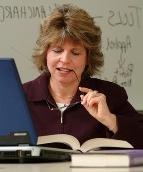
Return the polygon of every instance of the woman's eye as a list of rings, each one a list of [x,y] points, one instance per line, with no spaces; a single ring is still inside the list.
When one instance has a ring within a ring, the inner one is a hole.
[[[61,53],[62,51],[62,49],[54,49],[52,50],[56,53]]]
[[[77,56],[81,53],[77,52],[73,52],[72,51],[73,55]]]

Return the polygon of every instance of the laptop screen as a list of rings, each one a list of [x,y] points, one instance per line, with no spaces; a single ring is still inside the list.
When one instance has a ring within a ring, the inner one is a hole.
[[[37,139],[36,133],[32,122],[31,116],[24,94],[20,78],[18,72],[15,62],[13,58],[0,58],[0,136],[5,136],[11,133],[17,133],[22,132],[24,131],[29,133],[30,137],[30,144],[32,145],[36,145]]]

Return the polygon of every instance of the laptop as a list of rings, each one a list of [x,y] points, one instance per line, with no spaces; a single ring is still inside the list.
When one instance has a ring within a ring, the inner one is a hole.
[[[14,58],[4,58],[0,57],[0,162],[14,162],[12,161],[21,162],[38,162],[61,161],[70,160],[69,152],[61,150],[61,149],[47,147],[41,146],[37,146],[37,136],[32,120],[29,108],[23,91],[22,84],[17,68]]]

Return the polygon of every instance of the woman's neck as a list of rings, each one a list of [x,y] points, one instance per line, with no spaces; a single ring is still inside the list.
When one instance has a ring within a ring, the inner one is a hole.
[[[65,84],[57,82],[55,82],[52,80],[50,80],[49,91],[50,89],[51,94],[57,103],[60,103],[69,104],[74,96],[78,88],[78,83],[69,84]]]

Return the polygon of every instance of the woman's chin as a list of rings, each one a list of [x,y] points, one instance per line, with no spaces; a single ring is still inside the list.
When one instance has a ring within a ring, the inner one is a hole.
[[[57,78],[57,82],[61,83],[62,84],[70,84],[74,82],[75,81],[70,80],[72,79],[68,77],[69,78],[64,77],[66,78]]]

